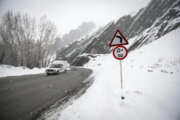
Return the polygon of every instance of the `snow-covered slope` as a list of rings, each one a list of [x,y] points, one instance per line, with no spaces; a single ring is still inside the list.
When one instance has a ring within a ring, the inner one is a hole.
[[[35,74],[44,73],[45,72],[45,68],[40,68],[42,69],[36,68],[30,69],[26,67],[21,66],[17,67],[16,67],[9,65],[0,65],[0,77],[15,76],[25,75],[30,74]]]
[[[180,42],[179,40],[180,36],[180,29],[176,29],[157,40],[151,43],[147,46],[144,46],[129,53],[126,59],[122,61],[123,67],[123,72],[124,90],[120,90],[120,74],[119,61],[113,58],[112,54],[101,55],[96,58],[92,58],[90,62],[84,66],[94,70],[95,80],[92,86],[88,89],[86,93],[72,104],[65,109],[60,113],[59,120],[180,120],[180,108],[179,104],[180,96],[179,91],[180,93],[180,73],[180,53],[179,55],[180,47],[179,48]],[[122,100],[121,97],[124,93],[126,99]],[[50,116],[51,119],[57,118],[59,116]]]

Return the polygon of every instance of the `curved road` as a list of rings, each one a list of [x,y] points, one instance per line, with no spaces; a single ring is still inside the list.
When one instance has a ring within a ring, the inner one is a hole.
[[[39,111],[46,106],[50,105],[51,104],[64,96],[68,90],[74,89],[77,88],[82,85],[84,80],[92,73],[92,71],[88,69],[78,68],[79,69],[74,68],[73,69],[64,73],[57,75],[46,76],[45,74],[28,75],[12,77],[0,78],[0,120],[21,120],[32,119],[37,111]]]

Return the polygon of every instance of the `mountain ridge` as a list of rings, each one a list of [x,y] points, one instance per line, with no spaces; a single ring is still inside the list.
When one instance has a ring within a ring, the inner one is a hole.
[[[135,41],[131,41],[134,42],[129,46],[128,50],[131,51],[137,48],[147,44],[155,40],[180,26],[180,0],[168,0],[164,1],[160,0],[152,0],[147,6],[139,10],[137,14],[133,16],[129,15],[125,15],[119,19],[116,23],[112,22],[105,26],[104,29],[99,30],[99,32],[96,31],[96,35],[92,35],[87,39],[83,39],[82,41],[71,43],[72,44],[68,47],[62,49],[57,52],[57,59],[61,57],[62,57],[67,60],[67,61],[73,65],[77,65],[77,61],[82,61],[84,64],[81,54],[87,53],[88,54],[104,54],[112,52],[112,48],[108,46],[116,30],[119,29],[126,38],[129,39],[135,37],[136,37]],[[86,56],[87,59],[90,56]],[[83,45],[86,44],[86,46]],[[88,45],[87,43],[88,40]]]

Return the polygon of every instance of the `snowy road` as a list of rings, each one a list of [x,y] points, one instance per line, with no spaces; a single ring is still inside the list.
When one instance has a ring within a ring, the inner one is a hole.
[[[92,71],[88,69],[79,68],[77,69],[73,69],[67,72],[68,73],[63,73],[59,75],[46,76],[45,74],[29,75],[12,77],[0,78],[0,120],[4,120],[31,119],[36,115],[37,111],[40,111],[41,109],[49,104],[51,104],[56,101],[64,95],[65,95],[68,90],[78,88],[83,82],[91,73]]]

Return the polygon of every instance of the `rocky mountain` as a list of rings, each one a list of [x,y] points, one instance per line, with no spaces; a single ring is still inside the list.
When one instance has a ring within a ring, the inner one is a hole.
[[[134,43],[131,45],[129,49],[130,51],[137,48],[149,43],[159,38],[169,32],[179,27],[180,25],[180,0],[169,0],[169,2],[165,0],[164,3],[160,3],[163,5],[161,6],[166,6],[164,5],[165,3],[168,7],[168,8],[166,7],[159,10],[162,14],[162,15],[156,18],[150,27],[147,28],[137,35],[137,36]],[[159,6],[160,8],[162,7],[160,6]],[[163,11],[164,9],[164,12],[162,12]],[[151,9],[153,9],[152,7]],[[157,10],[156,12],[158,12]]]
[[[79,39],[80,39],[85,36],[91,33],[96,27],[95,23],[91,21],[87,22],[83,22],[78,28],[71,30],[70,31],[70,32],[64,35],[63,34],[62,41],[65,43],[63,44],[67,44]]]
[[[109,24],[104,27],[99,28],[98,30],[94,32],[90,35],[83,38],[79,41],[76,41],[70,44],[69,44],[61,49],[57,51],[57,56],[56,54],[57,58],[55,59],[61,59],[65,60],[64,59],[68,61],[69,63],[73,64],[74,61],[76,61],[76,58],[84,53],[88,53],[95,54],[97,48],[100,48],[96,46],[96,49],[91,50],[91,46],[94,46],[93,42],[98,40],[96,39],[100,37],[99,35],[101,35],[112,23]],[[87,52],[88,51],[90,52]]]
[[[101,28],[89,36],[88,36],[80,41],[76,41],[65,47],[61,49],[57,52],[57,59],[63,58],[73,65],[82,65],[86,62],[87,62],[89,57],[92,57],[93,54],[102,54],[109,53],[112,51],[112,47],[109,47],[109,44],[116,30],[119,29],[129,41],[131,37],[132,38],[136,38],[132,41],[128,42],[131,43],[129,47],[129,51],[131,51],[137,48],[147,44],[155,40],[169,32],[179,27],[180,25],[180,0],[152,0],[147,6],[139,10],[139,11],[136,15],[132,16],[130,15],[126,15],[120,18],[116,23],[112,22],[105,26],[106,27]]]

